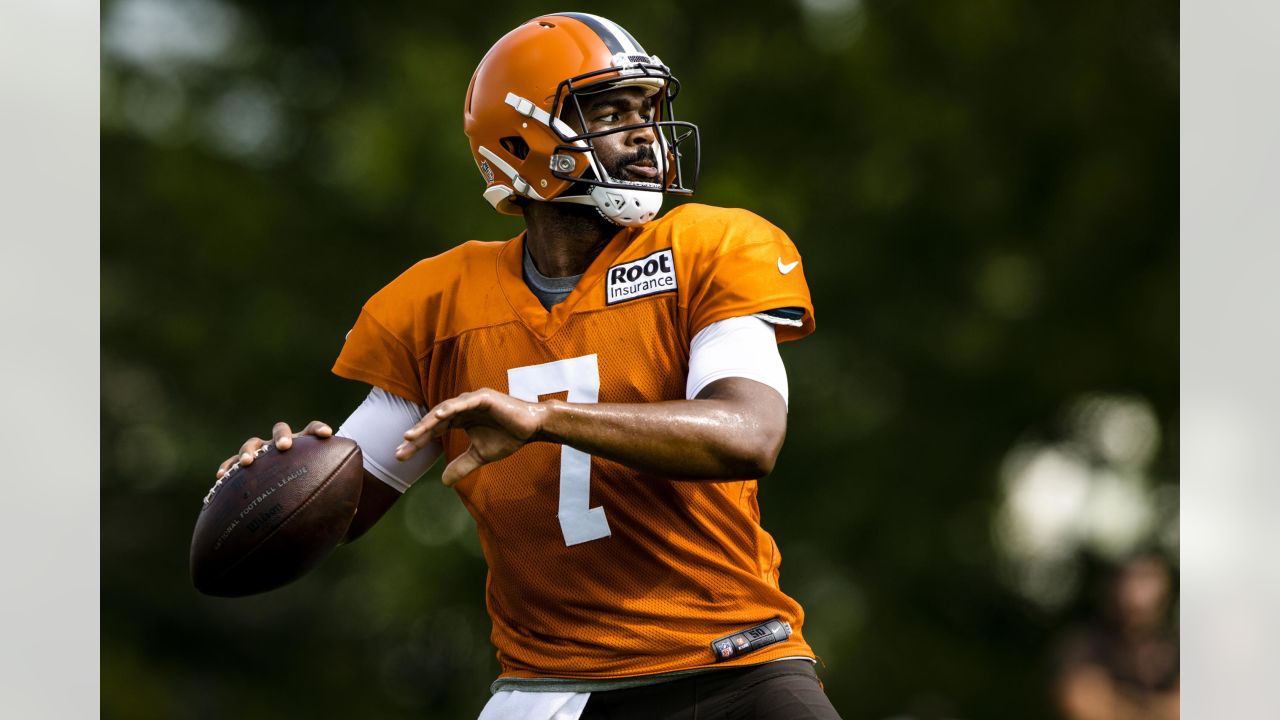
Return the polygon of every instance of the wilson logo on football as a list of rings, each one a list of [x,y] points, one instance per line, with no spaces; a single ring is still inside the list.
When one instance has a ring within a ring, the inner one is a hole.
[[[669,247],[642,258],[610,267],[607,273],[606,292],[606,304],[613,304],[665,292],[673,292],[677,290],[677,284],[672,251]]]

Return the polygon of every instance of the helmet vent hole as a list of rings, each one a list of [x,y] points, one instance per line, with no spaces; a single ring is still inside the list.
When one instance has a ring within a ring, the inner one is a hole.
[[[556,27],[555,24],[548,22],[544,21],[540,21],[539,24],[542,28],[552,29]]]
[[[513,155],[523,161],[529,155],[529,147],[523,139],[517,136],[508,136],[500,139],[501,146]]]

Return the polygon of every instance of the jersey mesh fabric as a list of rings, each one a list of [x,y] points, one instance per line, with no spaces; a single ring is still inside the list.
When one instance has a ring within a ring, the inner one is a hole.
[[[535,442],[463,479],[454,487],[476,521],[489,572],[486,595],[502,677],[621,678],[715,666],[710,641],[778,617],[792,624],[791,639],[723,663],[730,666],[812,654],[803,638],[802,608],[779,589],[779,555],[771,536],[761,527],[754,478],[717,482],[690,482],[644,473],[600,457],[589,458],[589,507],[604,509],[609,535],[570,545],[558,519],[563,467],[561,445]],[[775,265],[800,258],[786,234],[749,212],[686,204],[647,226],[620,231],[589,267],[570,296],[547,311],[522,280],[523,237],[500,243],[467,243],[414,266],[367,302],[334,367],[336,374],[382,387],[428,407],[468,390],[488,387],[509,393],[509,370],[595,356],[599,403],[636,403],[684,399],[690,338],[711,322],[779,307],[804,308],[804,325],[777,329],[780,340],[799,338],[814,329],[810,298],[801,271],[781,274]],[[670,249],[676,289],[608,305],[605,301],[609,268]],[[450,460],[466,450],[466,434],[455,430],[444,437],[445,456]],[[562,387],[549,387],[545,396],[565,397]]]

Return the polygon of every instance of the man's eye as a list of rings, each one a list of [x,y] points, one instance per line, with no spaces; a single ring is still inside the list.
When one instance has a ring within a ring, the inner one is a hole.
[[[595,122],[606,124],[615,124],[623,121],[621,112],[614,112],[606,114],[600,115],[596,117]],[[650,122],[653,118],[653,112],[640,112],[635,114],[639,122]]]

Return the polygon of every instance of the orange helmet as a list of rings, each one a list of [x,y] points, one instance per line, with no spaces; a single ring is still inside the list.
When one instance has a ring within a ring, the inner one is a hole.
[[[656,56],[650,56],[626,30],[606,18],[583,13],[558,13],[534,18],[504,35],[481,60],[469,84],[464,110],[464,126],[478,167],[487,184],[484,196],[500,213],[521,215],[518,198],[594,205],[604,217],[619,225],[640,225],[654,218],[661,206],[663,193],[692,194],[698,174],[698,129],[690,123],[675,121],[671,107],[680,85]],[[596,154],[593,139],[611,133],[630,132],[643,127],[652,128],[656,146],[652,148],[658,174],[654,183],[612,178]],[[588,133],[578,97],[619,87],[639,87],[656,100],[654,114],[647,122]],[[579,133],[562,119],[566,112],[575,112],[585,132]],[[687,178],[681,161],[692,158],[692,176]]]

